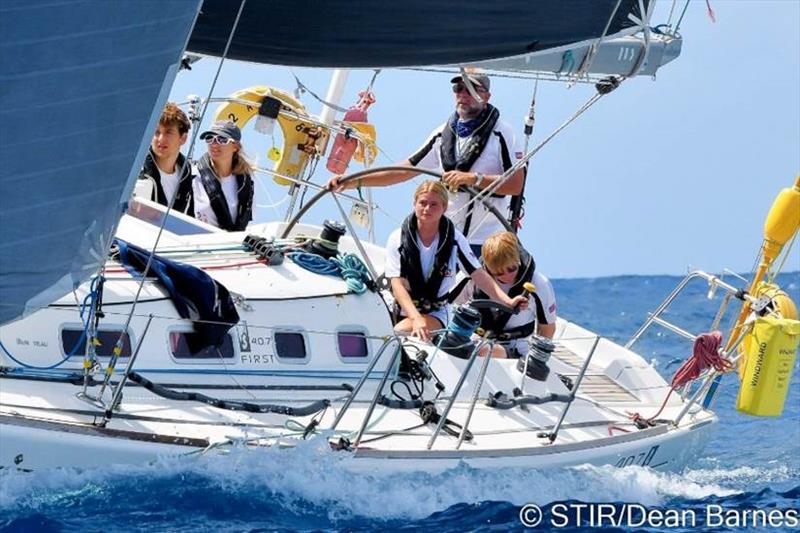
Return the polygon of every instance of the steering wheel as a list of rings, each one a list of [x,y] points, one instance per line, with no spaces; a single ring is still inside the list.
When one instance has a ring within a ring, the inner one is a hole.
[[[366,169],[343,177],[339,180],[340,184],[363,178],[365,176],[375,173],[386,171],[412,171],[418,174],[425,174],[441,180],[442,173],[421,168],[401,166],[386,166]],[[317,192],[314,196],[309,199],[305,204],[291,219],[282,233],[279,238],[283,239],[287,238],[292,229],[300,220],[322,197],[333,192],[332,190],[327,188]],[[507,231],[515,232],[507,219],[499,213],[495,206],[488,202],[489,196],[481,196],[480,200],[484,207],[496,217],[502,224]],[[472,187],[461,186],[458,191],[463,191],[469,194],[471,199],[475,198],[479,191]]]
[[[518,308],[512,308],[510,307],[490,299],[480,299],[471,301],[467,304],[477,309],[492,309],[503,312],[508,313],[513,315],[518,314],[519,310]]]

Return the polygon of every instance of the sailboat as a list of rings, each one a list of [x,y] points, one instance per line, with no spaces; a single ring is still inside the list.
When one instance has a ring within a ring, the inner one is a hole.
[[[2,225],[4,256],[0,278],[4,324],[0,329],[0,467],[27,469],[119,463],[142,463],[159,457],[223,453],[234,447],[292,447],[307,438],[325,438],[335,452],[349,455],[353,470],[437,470],[464,462],[479,468],[503,467],[548,468],[585,463],[679,470],[701,449],[718,419],[710,409],[718,379],[739,360],[747,376],[758,357],[748,357],[758,319],[780,321],[789,341],[770,349],[782,362],[794,355],[791,308],[784,294],[760,283],[800,224],[794,215],[800,198],[800,182],[781,193],[770,215],[761,268],[746,291],[706,272],[694,271],[658,308],[626,347],[560,318],[553,341],[523,360],[478,358],[479,348],[494,341],[490,334],[448,329],[429,343],[395,334],[381,278],[384,248],[359,238],[343,209],[341,222],[315,225],[303,217],[316,201],[339,198],[325,189],[284,220],[250,225],[245,232],[225,232],[132,194],[150,133],[186,51],[248,61],[330,67],[477,66],[518,71],[549,69],[560,76],[601,77],[598,95],[619,81],[605,76],[650,74],[680,53],[679,34],[650,32],[651,2],[614,0],[578,2],[508,3],[508,11],[521,14],[509,25],[508,15],[488,8],[457,15],[444,3],[412,2],[413,6],[355,9],[350,32],[330,29],[297,40],[293,26],[273,23],[293,17],[296,5],[285,2],[261,3],[178,1],[156,14],[143,7],[108,5],[70,14],[91,27],[54,39],[55,29],[44,24],[41,35],[14,35],[12,46],[22,47],[29,39],[47,47],[78,40],[65,55],[81,65],[56,69],[34,89],[25,81],[45,68],[30,65],[10,94],[39,89],[36,102],[57,84],[72,86],[67,75],[82,68],[110,84],[121,81],[108,61],[91,64],[74,58],[97,33],[113,36],[151,28],[160,39],[144,39],[164,54],[157,63],[145,48],[104,49],[112,57],[143,58],[141,92],[125,92],[121,83],[103,94],[149,106],[126,131],[136,139],[101,136],[128,119],[76,113],[76,132],[105,142],[73,149],[93,168],[76,167],[83,178],[72,183],[77,195],[64,198],[62,189],[46,189],[52,203],[64,201],[64,218],[42,230],[43,247],[24,241],[31,218],[20,213],[13,226]],[[681,383],[669,383],[632,347],[649,326],[664,326],[696,342],[699,335],[669,323],[663,313],[689,281],[700,278],[724,293],[716,325],[735,297],[742,305],[728,342],[715,351],[716,363]],[[368,130],[311,113],[287,92],[261,85],[224,98],[215,115],[272,119],[284,128],[285,145],[270,175],[290,188],[291,206],[310,183],[304,173],[334,135],[346,132],[358,138],[367,160],[372,140]],[[761,400],[781,385],[759,383],[742,397],[742,409],[772,415],[781,406]],[[45,106],[49,121],[84,101],[77,93]],[[459,40],[441,30],[441,21],[451,18],[459,33],[481,31],[485,40]],[[332,272],[304,259],[308,253],[336,258]],[[176,285],[170,271],[189,272],[198,285]],[[337,2],[314,5],[321,19],[336,15]],[[49,160],[43,157],[29,173],[44,176]],[[388,19],[395,22],[392,32],[369,31]],[[12,3],[7,12],[40,9]],[[502,31],[488,32],[502,15]],[[120,158],[102,157],[114,146]],[[547,370],[529,376],[530,364]],[[209,102],[194,101],[200,115]],[[328,95],[341,92],[334,79]],[[109,29],[108,20],[126,21]],[[280,109],[273,117],[264,108]]]

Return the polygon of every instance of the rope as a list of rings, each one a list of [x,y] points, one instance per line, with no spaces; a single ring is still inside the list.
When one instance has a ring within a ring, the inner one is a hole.
[[[298,265],[305,269],[318,274],[342,277],[345,281],[349,292],[362,295],[367,289],[367,283],[370,278],[365,265],[357,255],[347,253],[331,259],[327,259],[317,254],[302,252],[294,252],[287,255]]]
[[[652,416],[646,419],[638,413],[629,413],[631,420],[638,425],[642,424],[651,425],[651,422],[661,414],[673,392],[683,386],[696,379],[706,370],[713,367],[716,372],[729,372],[733,367],[732,362],[720,356],[719,351],[722,341],[722,335],[720,331],[714,331],[709,333],[701,334],[695,340],[692,354],[676,372],[672,380],[670,389],[658,411]]]
[[[339,275],[338,267],[334,262],[319,255],[306,252],[295,252],[288,254],[288,257],[299,266],[309,271],[322,275]]]
[[[102,396],[109,382],[122,348],[124,333],[128,331],[148,273],[152,264],[158,244],[162,236],[171,209],[177,196],[176,194],[170,201],[158,231],[144,270],[124,326],[116,344],[106,369],[106,375],[98,396]],[[226,45],[216,72],[211,84],[204,107],[199,118],[201,122],[208,108],[208,101],[217,83],[223,64],[227,57],[233,37],[237,28],[245,5],[247,0],[241,0],[240,6],[227,40]],[[191,159],[199,130],[198,128],[193,136],[188,150],[188,154],[181,169],[181,175]]]
[[[80,346],[84,345],[89,330],[94,308],[97,302],[98,296],[97,285],[99,278],[97,275],[90,284],[91,290],[86,296],[80,306],[79,312],[79,316],[84,325],[82,333],[71,350],[59,361],[49,366],[40,366],[29,364],[17,358],[0,342],[0,348],[5,354],[10,359],[18,365],[23,368],[38,370],[50,370],[58,367],[67,361],[76,354]],[[84,321],[84,314],[87,308],[90,309],[89,315]]]
[[[377,76],[381,73],[381,69],[375,69],[372,77],[366,89],[366,92],[371,92],[375,81],[376,81]]]
[[[341,275],[346,282],[349,292],[360,294],[364,293],[367,289],[367,283],[370,278],[366,267],[359,257],[353,254],[344,254],[331,260],[338,266]]]
[[[291,73],[295,80],[297,85],[300,90],[309,94],[315,99],[324,105],[338,112],[343,113],[347,112],[349,110],[327,101],[323,98],[319,96],[307,86],[292,72]]]

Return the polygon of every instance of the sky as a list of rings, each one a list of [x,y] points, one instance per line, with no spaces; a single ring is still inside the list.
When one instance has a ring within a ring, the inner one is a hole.
[[[682,274],[690,270],[749,272],[761,243],[764,218],[778,191],[793,184],[800,168],[800,0],[710,0],[717,22],[709,20],[704,1],[692,1],[680,28],[684,40],[681,56],[660,70],[655,80],[647,76],[629,80],[595,105],[533,158],[528,175],[526,215],[519,238],[534,253],[539,270],[552,278],[594,277],[629,274]],[[378,144],[386,155],[380,156],[375,165],[388,165],[405,159],[421,145],[430,132],[454,111],[449,74],[387,69],[378,75],[373,88],[378,101],[369,110],[369,121],[377,126]],[[296,86],[292,72],[321,97],[325,95],[332,71],[259,65],[226,60],[212,94],[218,98],[252,85],[268,85],[293,92]],[[537,93],[536,120],[531,147],[546,137],[593,95],[594,86],[541,81]],[[491,101],[520,136],[534,86],[531,80],[493,78]],[[381,244],[410,211],[414,182],[373,191],[380,210],[376,218],[376,240]],[[207,95],[220,61],[215,58],[205,58],[177,77],[169,99],[184,103],[188,94]],[[284,219],[286,201],[276,208],[267,207],[284,199],[286,191],[265,177],[256,190],[256,222]],[[262,167],[270,164],[266,154],[273,140],[254,131],[252,120],[243,131],[244,150]],[[372,70],[352,70],[340,105],[350,106],[372,77]],[[334,204],[330,200],[311,211],[305,221],[319,225],[325,218],[341,218]],[[671,2],[661,1],[652,23],[665,23]],[[800,243],[787,261],[786,270],[800,270]],[[301,99],[313,115],[322,111],[319,103],[306,93]],[[324,183],[330,177],[320,163],[313,181]],[[193,150],[196,158],[206,151],[202,142]],[[352,163],[349,171],[361,170],[361,165]]]

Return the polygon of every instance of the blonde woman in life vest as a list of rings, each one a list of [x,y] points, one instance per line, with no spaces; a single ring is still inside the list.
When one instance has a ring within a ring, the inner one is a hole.
[[[448,296],[455,283],[455,276],[459,265],[492,300],[512,308],[527,309],[528,299],[521,296],[512,298],[505,294],[481,265],[464,236],[444,214],[448,204],[448,193],[442,183],[428,180],[422,183],[415,191],[413,204],[414,210],[397,230],[390,235],[387,244],[385,275],[390,282],[399,319],[395,326],[395,331],[410,334],[426,341],[431,340],[431,331],[444,328],[450,320],[451,314]]]

